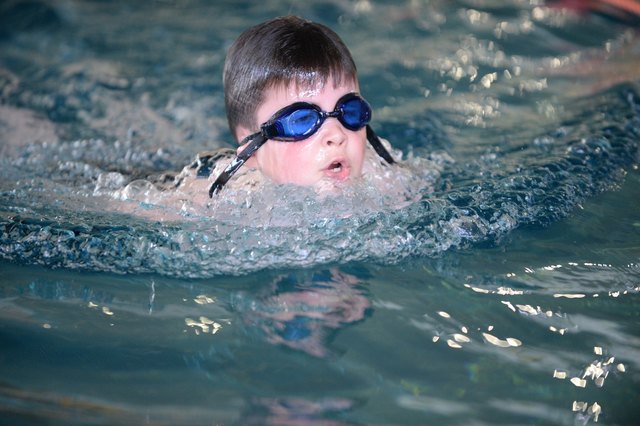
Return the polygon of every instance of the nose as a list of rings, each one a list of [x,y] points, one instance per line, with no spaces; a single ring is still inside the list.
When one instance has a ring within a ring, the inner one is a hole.
[[[339,121],[338,119],[331,117],[326,120],[323,124],[321,130],[322,143],[326,146],[339,146],[346,142],[347,139],[346,130]]]

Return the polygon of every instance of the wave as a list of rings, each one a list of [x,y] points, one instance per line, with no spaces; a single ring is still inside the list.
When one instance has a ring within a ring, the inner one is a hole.
[[[575,102],[573,112],[551,129],[532,137],[516,137],[501,144],[501,149],[478,158],[456,158],[454,162],[441,162],[437,182],[421,183],[414,199],[402,205],[379,201],[380,194],[365,187],[327,198],[286,195],[277,204],[267,205],[264,200],[278,197],[277,188],[252,199],[251,203],[228,205],[223,214],[182,221],[155,221],[105,209],[105,197],[93,195],[97,177],[107,172],[105,159],[113,158],[112,168],[118,173],[126,171],[128,177],[169,166],[170,153],[137,151],[123,143],[111,144],[88,141],[30,147],[19,156],[3,160],[0,184],[0,257],[16,262],[66,268],[123,273],[153,273],[184,277],[208,277],[223,274],[245,274],[260,270],[362,261],[389,264],[414,256],[435,257],[449,250],[461,250],[485,244],[499,244],[504,236],[521,226],[545,226],[568,215],[583,199],[616,186],[639,160],[640,101],[633,85],[625,85]],[[416,168],[426,163],[406,160],[423,181],[430,174]]]

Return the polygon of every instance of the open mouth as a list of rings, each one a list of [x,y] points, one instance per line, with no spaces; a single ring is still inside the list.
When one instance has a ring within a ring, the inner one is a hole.
[[[348,178],[350,173],[349,163],[344,159],[338,159],[333,161],[326,167],[325,171],[325,175],[333,179],[344,180]]]
[[[328,170],[333,173],[338,173],[342,171],[343,169],[343,163],[340,161],[334,161],[329,165]]]

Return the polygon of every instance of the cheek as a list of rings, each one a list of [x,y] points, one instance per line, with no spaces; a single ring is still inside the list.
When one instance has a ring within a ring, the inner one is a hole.
[[[354,167],[354,172],[359,175],[361,173],[362,167],[364,160],[366,148],[366,136],[364,133],[359,137],[355,138],[350,145],[352,149],[351,148],[352,167]]]
[[[306,175],[308,175],[317,153],[313,149],[312,144],[301,142],[274,142],[270,141],[259,150],[257,154],[259,167],[261,171],[276,181],[282,183],[304,183]]]
[[[306,141],[287,144],[281,151],[281,164],[283,168],[283,173],[292,178],[298,180],[303,176],[309,173],[314,168],[312,167],[319,159],[319,154],[318,150],[314,148],[314,144],[313,144]]]
[[[317,161],[322,159],[322,157],[325,153],[320,142],[318,141],[312,136],[311,138],[297,142],[283,143],[281,148],[279,150],[279,154],[282,161],[287,164],[312,164]]]

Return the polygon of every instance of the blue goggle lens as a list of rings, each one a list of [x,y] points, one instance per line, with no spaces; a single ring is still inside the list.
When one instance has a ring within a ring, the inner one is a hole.
[[[361,129],[368,124],[371,118],[371,109],[368,103],[362,98],[352,92],[342,97],[338,102],[334,111],[330,112],[324,112],[316,105],[304,102],[295,103],[280,110],[266,123],[262,127],[262,133],[266,138],[283,141],[299,141],[307,138],[316,132],[328,117],[336,117],[345,128],[354,131]]]
[[[360,129],[370,122],[371,116],[371,109],[366,101],[361,98],[351,98],[343,103],[340,108],[342,113],[339,117],[340,122],[347,128],[351,130],[358,130]]]
[[[315,132],[323,120],[319,112],[315,109],[305,107],[305,108],[295,110],[278,118],[275,123],[278,129],[278,136],[285,138],[292,138],[296,139],[308,137],[310,135]]]

